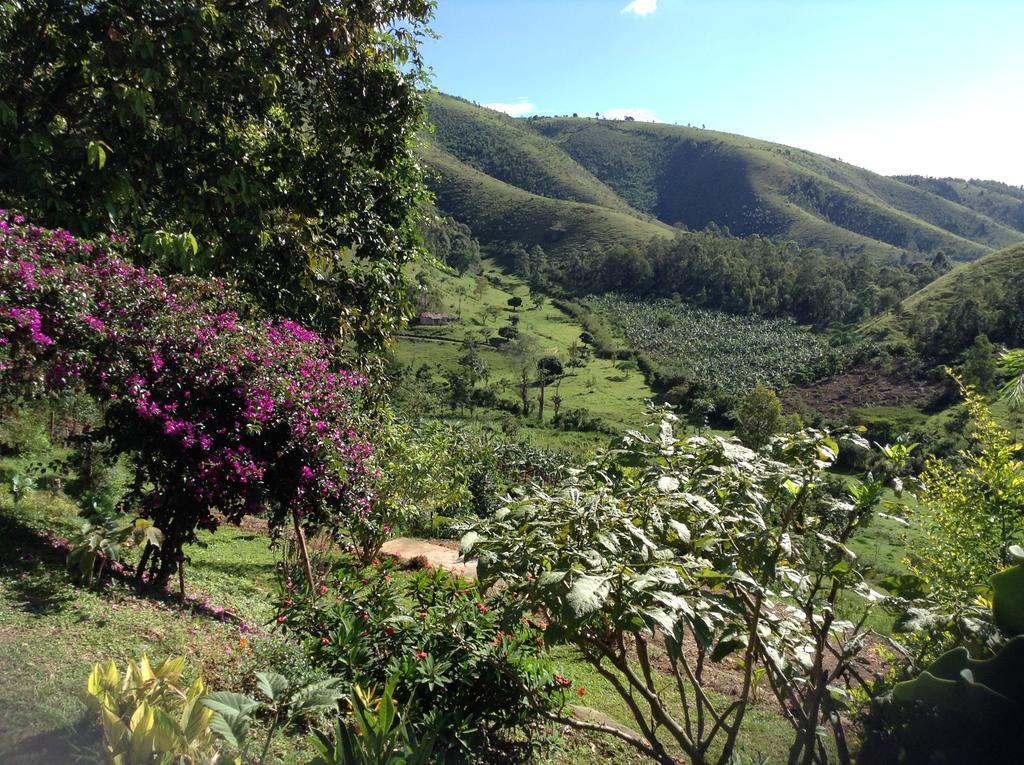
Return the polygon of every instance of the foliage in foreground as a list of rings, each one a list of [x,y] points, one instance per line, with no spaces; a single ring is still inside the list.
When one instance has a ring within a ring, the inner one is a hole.
[[[1019,724],[1024,710],[1024,564],[1024,549],[1014,545],[1009,554],[1017,563],[992,577],[992,621],[999,631],[1000,648],[988,658],[974,659],[963,645],[940,656],[915,678],[896,685],[890,694],[879,701],[868,720],[869,728],[861,759],[868,764],[898,761],[914,765],[929,765],[946,762],[1011,762],[1017,760],[1024,744],[1024,732]]]
[[[238,296],[216,280],[176,277],[165,280],[67,233],[26,225],[22,217],[0,213],[0,396],[6,404],[52,392],[84,391],[102,403],[103,427],[92,435],[112,441],[113,453],[132,453],[136,474],[125,505],[154,522],[163,534],[162,547],[147,545],[139,571],[148,561],[153,578],[163,583],[178,566],[183,545],[195,541],[196,529],[216,529],[215,509],[234,522],[246,515],[268,511],[271,524],[315,525],[355,512],[369,512],[371,448],[362,436],[358,405],[362,376],[333,366],[330,342],[291,321],[267,322],[245,316]]]
[[[996,638],[985,602],[991,595],[989,579],[1010,561],[1009,548],[1024,538],[1024,460],[1020,459],[1021,445],[995,421],[983,398],[969,387],[962,387],[969,423],[969,447],[948,458],[930,458],[920,478],[920,510],[916,517],[923,539],[907,559],[910,569],[927,588],[923,597],[911,603],[902,627],[912,631],[905,639],[917,661],[930,661],[953,646],[968,646],[984,652],[991,649],[991,641]]]
[[[363,568],[340,567],[314,597],[304,596],[290,579],[282,587],[276,623],[285,636],[301,644],[312,664],[350,687],[389,686],[399,704],[410,711],[405,720],[416,737],[436,738],[438,752],[457,751],[464,758],[516,729],[527,733],[536,716],[564,694],[548,661],[544,658],[542,633],[528,618],[522,601],[506,593],[489,593],[477,583],[462,580],[442,570],[405,574],[384,563]]]
[[[617,691],[631,712],[642,740],[599,725],[596,729],[618,736],[660,763],[674,763],[671,744],[696,763],[728,762],[759,681],[766,681],[795,733],[790,759],[806,763],[827,761],[826,730],[842,762],[850,759],[841,717],[852,694],[845,688],[862,683],[851,669],[865,637],[866,606],[858,624],[838,620],[835,606],[840,595],[855,592],[873,598],[846,543],[880,499],[883,483],[876,478],[835,495],[826,490],[823,473],[836,459],[839,445],[827,433],[808,431],[772,441],[769,453],[758,454],[723,438],[678,437],[673,415],[663,412],[654,436],[631,431],[622,443],[549,492],[536,487],[509,501],[492,519],[478,522],[463,539],[463,553],[477,556],[483,583],[501,581],[549,620],[545,639],[571,643]],[[725,707],[712,700],[705,671],[711,663],[738,661],[743,672],[738,698]],[[669,684],[653,659],[663,643]],[[594,727],[565,719],[566,725]]]
[[[333,332],[342,327],[366,344],[378,344],[401,322],[400,272],[416,250],[411,223],[424,189],[411,140],[423,124],[422,65],[417,48],[434,5],[428,0],[332,0],[299,6],[274,3],[97,2],[57,4],[30,0],[0,3],[0,193],[40,222],[95,236],[114,226],[135,238],[145,264],[166,272],[215,273],[237,280],[269,310]]]
[[[95,665],[87,682],[89,707],[99,716],[103,734],[103,760],[111,765],[175,765],[186,762],[201,765],[227,761],[239,765],[264,765],[275,731],[287,729],[299,720],[318,714],[336,717],[333,736],[315,728],[310,741],[324,765],[415,765],[430,762],[433,739],[416,740],[394,702],[394,681],[385,684],[383,695],[354,686],[348,715],[339,715],[338,701],[344,695],[337,680],[328,679],[302,685],[276,672],[256,672],[255,679],[260,699],[227,690],[208,693],[202,676],[186,685],[182,680],[186,667],[185,657],[171,657],[153,667],[145,655],[137,662],[130,660],[122,676],[114,661]],[[252,733],[252,722],[259,716],[267,717],[270,723],[260,743]]]
[[[122,676],[114,661],[95,665],[87,683],[89,707],[99,716],[103,731],[105,760],[113,765],[132,765],[155,762],[161,765],[170,765],[185,757],[196,763],[213,761],[219,752],[211,726],[214,713],[200,702],[206,690],[201,676],[188,685],[181,681],[185,666],[185,657],[168,658],[154,668],[144,655],[139,662],[130,661]]]

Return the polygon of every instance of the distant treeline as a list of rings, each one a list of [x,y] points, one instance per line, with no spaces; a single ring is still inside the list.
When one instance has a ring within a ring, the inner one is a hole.
[[[515,273],[527,280],[535,291],[578,296],[611,292],[643,298],[677,296],[691,304],[742,315],[789,316],[802,323],[826,326],[835,323],[856,322],[896,306],[903,299],[949,269],[949,261],[941,253],[930,259],[883,266],[867,255],[846,259],[759,236],[736,237],[713,227],[701,232],[682,232],[672,240],[654,241],[642,248],[592,246],[588,250],[552,258],[538,245],[527,249],[517,242],[489,245],[489,252]]]

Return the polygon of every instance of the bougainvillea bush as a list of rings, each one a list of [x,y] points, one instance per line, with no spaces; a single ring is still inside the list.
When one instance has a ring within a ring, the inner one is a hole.
[[[115,451],[132,453],[138,473],[127,500],[165,533],[162,548],[147,547],[142,563],[157,582],[165,581],[177,565],[183,545],[194,540],[197,529],[216,529],[219,513],[233,522],[248,514],[268,512],[272,528],[289,521],[306,526],[328,524],[352,513],[369,512],[372,493],[371,445],[363,438],[359,403],[364,377],[332,366],[332,346],[320,336],[290,321],[267,321],[253,315],[239,297],[218,280],[157,276],[131,264],[124,256],[125,244],[116,237],[95,243],[78,240],[66,231],[42,229],[0,210],[0,395],[7,401],[73,388],[85,390],[102,402],[105,436],[113,440]]]

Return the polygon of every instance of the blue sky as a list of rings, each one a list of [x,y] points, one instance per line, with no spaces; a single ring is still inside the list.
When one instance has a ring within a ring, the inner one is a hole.
[[[442,37],[424,46],[437,89],[516,114],[626,114],[738,133],[806,148],[881,172],[987,178],[1024,186],[1024,0],[960,2],[900,0],[548,0],[439,0],[433,29]]]

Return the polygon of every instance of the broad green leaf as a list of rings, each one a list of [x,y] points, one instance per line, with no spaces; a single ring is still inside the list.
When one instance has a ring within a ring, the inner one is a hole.
[[[261,672],[256,672],[257,687],[270,701],[276,701],[282,693],[288,689],[289,685],[288,679],[279,673],[265,671]]]
[[[993,595],[993,614],[996,622],[1000,628],[1011,635],[1024,635],[1024,565],[1016,565],[1006,569],[992,577]]]
[[[253,712],[261,706],[260,702],[242,694],[224,691],[219,691],[204,696],[201,700],[203,705],[222,715],[234,715],[247,716]]]
[[[236,749],[240,749],[244,746],[250,730],[250,723],[248,718],[235,714],[229,714],[215,713],[210,721],[210,728],[214,733]]]
[[[481,538],[480,534],[474,531],[470,531],[461,538],[460,545],[460,550],[463,557],[467,556],[471,554],[475,545]]]
[[[746,647],[746,642],[739,638],[727,638],[719,641],[712,652],[711,657],[712,661],[719,662],[737,650]]]
[[[579,575],[575,579],[566,597],[567,606],[574,617],[578,619],[582,618],[601,609],[609,593],[609,585],[606,577],[583,575]]]
[[[538,578],[538,585],[546,587],[561,582],[566,576],[568,572],[564,570],[559,571],[547,571],[541,574]]]

